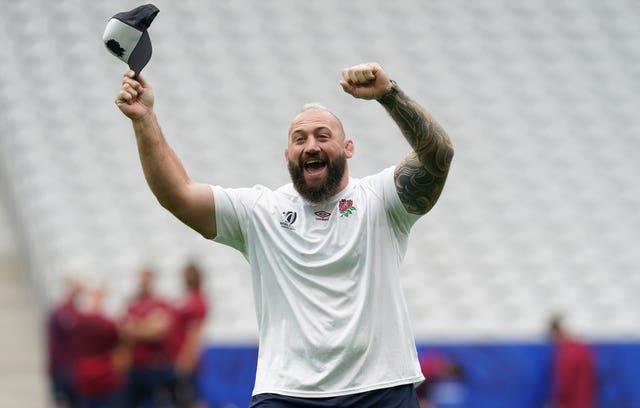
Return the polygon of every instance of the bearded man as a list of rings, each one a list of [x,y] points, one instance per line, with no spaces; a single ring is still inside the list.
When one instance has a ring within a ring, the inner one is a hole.
[[[153,92],[149,84],[131,70],[126,73],[115,103],[132,121],[144,174],[151,189],[161,204],[186,224],[205,237],[239,250],[250,263],[259,334],[259,354],[251,407],[397,407],[418,408],[418,400],[414,387],[423,380],[399,275],[411,228],[418,219],[433,207],[442,191],[453,155],[453,148],[446,133],[424,108],[408,97],[377,63],[365,63],[343,70],[340,83],[345,92],[359,99],[377,100],[395,121],[412,149],[398,164],[361,179],[350,178],[347,161],[354,156],[354,142],[347,138],[340,120],[325,107],[315,104],[305,105],[290,124],[284,156],[293,182],[274,191],[260,185],[250,188],[226,188],[193,181],[165,140],[153,111]]]

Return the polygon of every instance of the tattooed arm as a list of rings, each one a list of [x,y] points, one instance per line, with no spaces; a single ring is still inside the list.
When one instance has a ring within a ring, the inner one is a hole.
[[[400,199],[409,213],[418,214],[425,214],[434,206],[443,189],[453,156],[453,147],[446,132],[426,110],[410,98],[392,81],[377,63],[370,63],[344,69],[341,84],[344,90],[357,98],[378,100],[392,117],[413,149],[397,166],[395,172],[395,183]]]
[[[408,212],[416,214],[425,214],[434,206],[443,189],[453,156],[453,147],[446,132],[428,112],[405,94],[392,81],[392,89],[379,100],[394,120],[413,149],[409,154],[400,161],[395,170],[395,184],[400,198]]]

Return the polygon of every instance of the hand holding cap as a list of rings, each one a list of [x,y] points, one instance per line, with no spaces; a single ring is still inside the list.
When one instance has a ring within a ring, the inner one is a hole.
[[[103,35],[103,41],[109,52],[127,64],[135,72],[137,76],[150,60],[152,53],[152,46],[147,30],[160,10],[152,4],[146,4],[128,11],[117,13],[109,20]]]

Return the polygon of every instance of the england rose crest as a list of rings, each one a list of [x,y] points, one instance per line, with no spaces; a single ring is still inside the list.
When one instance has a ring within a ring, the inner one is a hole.
[[[356,208],[357,207],[353,206],[353,201],[349,199],[344,199],[340,200],[338,205],[341,216],[342,217],[347,217],[352,214],[355,210],[356,212]]]

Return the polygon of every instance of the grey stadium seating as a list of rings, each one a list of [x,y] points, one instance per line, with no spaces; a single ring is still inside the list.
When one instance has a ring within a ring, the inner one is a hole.
[[[157,115],[168,139],[194,179],[224,186],[280,185],[289,181],[282,156],[289,122],[303,102],[319,101],[339,115],[357,146],[350,170],[358,178],[396,163],[409,148],[381,106],[344,95],[338,84],[341,68],[357,63],[378,60],[407,92],[431,111],[449,132],[457,151],[446,189],[434,210],[416,225],[402,272],[415,331],[418,339],[538,338],[552,312],[564,312],[572,326],[585,336],[612,338],[637,336],[640,325],[637,295],[640,290],[640,189],[638,185],[640,141],[640,47],[640,5],[633,1],[562,1],[516,2],[506,0],[368,1],[155,1],[160,13],[149,30],[155,53],[144,73],[155,89]],[[100,39],[109,16],[138,5],[131,1],[92,2],[35,0],[4,2],[0,16],[0,172],[9,183],[5,192],[13,202],[35,289],[47,303],[59,295],[64,276],[77,271],[108,283],[110,312],[117,314],[134,289],[136,269],[150,263],[159,273],[159,290],[171,297],[180,294],[178,270],[189,258],[201,262],[207,273],[206,287],[215,309],[206,330],[210,342],[254,342],[256,329],[247,264],[237,252],[205,240],[185,227],[158,205],[143,179],[130,124],[113,104],[125,66],[107,53]]]

